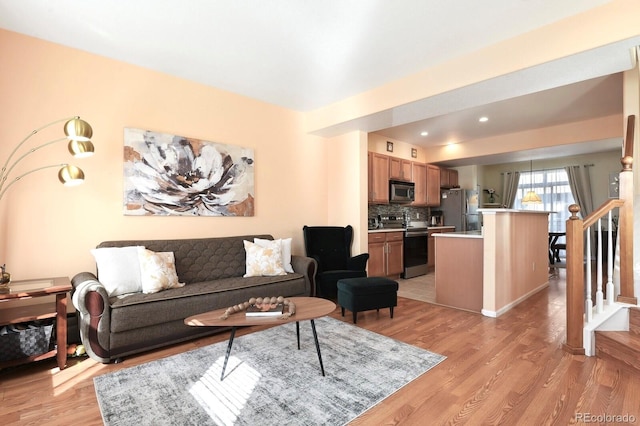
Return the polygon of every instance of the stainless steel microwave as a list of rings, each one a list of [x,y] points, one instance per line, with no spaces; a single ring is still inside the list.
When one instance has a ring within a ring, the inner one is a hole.
[[[415,197],[415,184],[411,182],[407,182],[391,180],[389,182],[389,201],[392,203],[410,203],[414,201]]]

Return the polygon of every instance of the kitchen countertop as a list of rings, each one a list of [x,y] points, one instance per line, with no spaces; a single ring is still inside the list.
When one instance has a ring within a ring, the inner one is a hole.
[[[403,232],[406,230],[403,228],[380,228],[376,229],[368,229],[368,233],[372,233],[393,232]],[[434,230],[451,229],[455,229],[455,227],[453,226],[430,226],[426,228],[428,229],[426,230]]]
[[[483,238],[481,231],[461,231],[457,232],[453,232],[443,233],[434,234],[434,237],[443,238]]]

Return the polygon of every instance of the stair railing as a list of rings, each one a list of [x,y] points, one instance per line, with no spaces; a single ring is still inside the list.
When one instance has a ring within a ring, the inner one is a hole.
[[[583,335],[584,325],[592,319],[594,313],[600,313],[604,309],[605,303],[602,279],[602,220],[606,217],[608,230],[613,230],[612,210],[618,209],[618,225],[617,229],[620,276],[620,289],[616,289],[613,284],[613,249],[612,232],[608,231],[607,245],[607,265],[606,304],[612,304],[616,301],[626,303],[637,304],[637,299],[634,294],[633,271],[633,141],[635,116],[629,116],[627,122],[627,132],[623,149],[624,155],[621,160],[622,170],[619,175],[619,199],[608,200],[584,219],[577,217],[580,209],[575,203],[568,208],[572,216],[566,221],[566,263],[567,267],[566,312],[566,338],[564,349],[573,354],[585,354]],[[593,252],[591,244],[591,237],[596,235],[598,247],[594,266],[591,257]],[[592,295],[592,279],[593,265],[595,269],[597,283],[594,303]],[[587,271],[585,280],[585,266]]]

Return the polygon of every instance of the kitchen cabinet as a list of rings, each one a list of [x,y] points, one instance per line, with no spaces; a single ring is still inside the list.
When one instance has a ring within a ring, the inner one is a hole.
[[[427,266],[429,270],[433,270],[435,266],[435,239],[434,234],[440,233],[451,232],[455,232],[455,227],[449,227],[445,228],[431,229],[428,230],[427,249]]]
[[[389,179],[395,179],[405,181],[412,181],[412,162],[408,160],[403,159],[394,157],[389,157]]]
[[[426,197],[426,202],[427,206],[440,206],[440,169],[438,166],[427,164],[426,169],[427,176],[426,177],[427,192]]]
[[[414,202],[410,205],[417,206],[427,206],[427,165],[423,163],[412,162],[412,173],[413,181],[415,185],[414,190],[415,197]]]
[[[403,271],[403,232],[377,232],[368,234],[368,251],[369,255],[368,266],[368,276],[380,276],[398,278]]]
[[[458,187],[458,171],[453,169],[440,168],[440,188],[453,188]]]
[[[384,155],[372,152],[368,152],[368,202],[372,204],[389,204],[389,157]]]

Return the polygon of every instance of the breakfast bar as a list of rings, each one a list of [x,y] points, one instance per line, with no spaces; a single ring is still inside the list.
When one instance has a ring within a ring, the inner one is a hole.
[[[479,231],[445,233],[435,235],[435,271],[436,303],[483,314],[492,317],[497,317],[532,295],[548,286],[548,216],[551,212],[507,209],[478,209],[483,215],[483,229]]]

